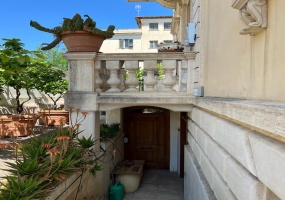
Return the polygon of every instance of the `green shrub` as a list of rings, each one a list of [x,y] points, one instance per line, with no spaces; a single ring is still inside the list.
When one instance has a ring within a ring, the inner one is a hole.
[[[111,123],[113,124],[108,125],[110,124],[100,124],[100,138],[101,140],[105,140],[110,139],[116,137],[120,130],[120,123]]]

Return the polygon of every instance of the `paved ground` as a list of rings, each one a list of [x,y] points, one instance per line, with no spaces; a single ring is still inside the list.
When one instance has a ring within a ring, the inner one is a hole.
[[[172,173],[167,170],[145,170],[144,173],[139,189],[136,192],[132,193],[126,193],[125,196],[124,200],[183,200],[184,196],[183,191],[183,178],[179,178],[177,174],[178,173]]]

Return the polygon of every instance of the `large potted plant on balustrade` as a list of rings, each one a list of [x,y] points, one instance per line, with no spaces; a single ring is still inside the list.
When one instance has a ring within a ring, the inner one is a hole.
[[[110,25],[106,31],[96,28],[96,22],[91,18],[87,15],[83,16],[87,18],[84,20],[79,14],[75,14],[72,18],[64,18],[62,26],[57,26],[51,29],[50,28],[46,28],[41,25],[35,21],[31,21],[30,24],[33,27],[41,31],[52,33],[55,37],[54,41],[46,46],[42,47],[42,50],[48,50],[54,47],[62,41],[66,47],[69,52],[98,52],[102,44],[105,39],[112,38],[114,34],[113,32],[116,26]]]
[[[24,44],[18,39],[12,38],[14,39],[2,39],[5,41],[0,50],[0,71],[1,83],[0,87],[2,88],[14,89],[15,93],[15,97],[12,97],[12,102],[15,102],[15,112],[12,110],[11,115],[5,116],[1,116],[0,121],[0,136],[7,136],[12,134],[14,136],[25,136],[31,134],[33,128],[35,124],[37,119],[37,115],[35,115],[35,106],[30,109],[25,109],[25,105],[31,98],[31,92],[35,87],[38,80],[38,73],[42,71],[41,69],[48,67],[44,63],[39,61],[34,58],[42,56],[36,52],[27,50],[23,48]]]

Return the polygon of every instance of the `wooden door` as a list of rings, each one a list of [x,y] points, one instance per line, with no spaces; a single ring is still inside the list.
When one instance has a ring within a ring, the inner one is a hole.
[[[132,107],[124,109],[124,123],[125,137],[127,141],[125,144],[125,159],[130,160],[145,160],[145,167],[155,169],[169,169],[169,151],[170,147],[169,143],[170,133],[169,123],[170,119],[168,110],[158,108],[150,107]]]

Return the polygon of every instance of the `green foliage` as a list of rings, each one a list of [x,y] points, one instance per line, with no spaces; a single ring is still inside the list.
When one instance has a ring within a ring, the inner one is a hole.
[[[157,64],[157,67],[158,79],[163,79],[165,77],[165,73],[162,66],[162,62],[160,60]]]
[[[99,35],[103,36],[106,38],[112,38],[114,34],[115,26],[111,25],[108,27],[106,31],[101,30],[97,28],[96,27],[96,22],[91,19],[87,14],[83,16],[87,18],[84,21],[81,16],[77,13],[70,19],[71,18],[64,18],[64,20],[61,27],[59,26],[56,27],[52,29],[46,28],[39,24],[38,22],[34,21],[30,21],[30,26],[31,26],[41,31],[42,31],[54,34],[55,38],[52,42],[45,47],[41,48],[43,50],[48,50],[52,48],[53,48],[60,43],[61,39],[61,33],[67,31],[75,31],[82,30]]]
[[[1,193],[0,200],[25,200],[38,199],[44,197],[50,190],[46,189],[49,184],[50,183],[46,182],[39,177],[37,176],[31,176],[28,178],[23,178],[20,176],[9,176],[7,177],[6,178],[7,182],[2,189],[0,189]]]
[[[94,145],[95,143],[94,139],[90,136],[89,138],[79,138],[78,136],[80,123],[82,123],[86,117],[86,113],[78,114],[81,112],[77,109],[77,117],[73,125],[71,124],[68,129],[60,127],[52,134],[45,135],[39,138],[35,137],[32,139],[21,144],[11,142],[10,147],[16,148],[16,159],[15,163],[7,163],[10,168],[5,170],[11,173],[5,177],[6,181],[0,182],[1,187],[0,191],[0,200],[31,199],[38,199],[47,195],[51,188],[55,186],[67,178],[71,174],[75,172],[84,172],[87,170],[93,174],[102,169],[102,165],[98,163],[99,158],[94,155],[93,149],[88,147]]]
[[[78,139],[79,144],[82,148],[86,149],[87,148],[93,147],[94,146],[94,142],[95,142],[93,138],[90,136],[89,138],[85,138],[83,135],[83,137]]]
[[[38,74],[38,79],[35,85],[35,88],[40,91],[44,93],[53,101],[54,109],[58,109],[57,103],[59,99],[63,97],[64,93],[67,92],[68,88],[68,82],[66,78],[65,79],[65,74],[67,67],[67,62],[62,56],[62,52],[66,48],[61,48],[60,50],[58,49],[52,49],[47,51],[37,50],[37,52],[43,57],[37,57],[33,59],[39,63],[45,63],[45,68],[36,69],[36,73]]]
[[[115,137],[119,133],[120,129],[120,123],[111,123],[113,124],[108,125],[110,124],[100,124],[100,138],[101,140],[105,140]]]
[[[24,177],[32,175],[36,173],[38,175],[43,175],[48,172],[48,166],[46,163],[40,162],[38,158],[36,157],[32,159],[28,158],[27,157],[23,155],[23,159],[17,160],[16,163],[6,162],[6,163],[11,169],[6,170],[8,171],[15,175],[19,174],[19,176]]]
[[[60,45],[55,48],[53,48],[49,50],[44,51],[39,47],[35,50],[41,54],[42,55],[44,59],[48,64],[50,66],[53,68],[58,69],[65,71],[67,71],[68,65],[68,61],[64,58],[62,54],[67,51],[66,47]]]
[[[141,67],[140,66],[138,70],[136,70],[136,77],[139,82],[138,85],[140,91],[144,90],[143,89],[143,83],[144,85],[143,80],[143,74],[145,70]]]
[[[16,98],[15,96],[16,104],[16,109],[18,114],[21,114],[23,110],[24,104],[31,99],[30,92],[33,88],[34,90],[37,82],[38,82],[38,78],[39,72],[43,71],[43,69],[47,67],[46,63],[40,61],[36,59],[43,56],[37,52],[33,51],[28,51],[23,48],[24,44],[18,39],[12,38],[14,39],[2,39],[5,41],[0,50],[0,74],[1,80],[0,78],[1,89],[5,84],[5,86],[14,88],[16,91]],[[25,90],[29,100],[21,101],[21,90]]]

